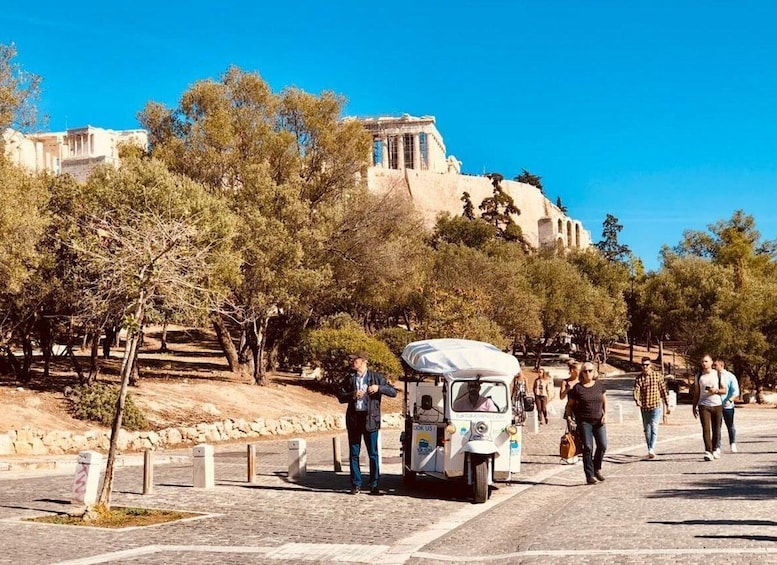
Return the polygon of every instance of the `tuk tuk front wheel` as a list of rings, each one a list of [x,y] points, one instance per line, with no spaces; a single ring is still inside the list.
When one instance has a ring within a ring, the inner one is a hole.
[[[486,503],[489,494],[488,479],[488,456],[474,455],[471,456],[471,462],[473,477],[473,498],[475,503]]]

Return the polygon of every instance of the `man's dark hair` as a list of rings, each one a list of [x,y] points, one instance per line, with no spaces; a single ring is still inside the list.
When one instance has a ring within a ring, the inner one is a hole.
[[[647,361],[652,363],[651,358],[647,356],[643,356],[641,360],[643,363]]]

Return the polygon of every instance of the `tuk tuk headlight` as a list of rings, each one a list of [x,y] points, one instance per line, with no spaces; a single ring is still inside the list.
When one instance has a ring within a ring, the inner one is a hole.
[[[452,424],[448,424],[445,430],[448,436],[452,436],[454,435],[456,431],[456,427]]]
[[[518,429],[519,428],[515,425],[513,424],[508,426],[507,426],[506,430],[509,435],[514,435],[517,433]]]
[[[489,427],[488,422],[484,421],[479,421],[475,423],[474,428],[475,432],[481,435],[484,435],[488,433],[489,429]]]

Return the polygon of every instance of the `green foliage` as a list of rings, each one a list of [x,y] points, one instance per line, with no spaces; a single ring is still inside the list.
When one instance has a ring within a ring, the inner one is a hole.
[[[82,385],[75,388],[70,398],[72,403],[71,409],[74,416],[79,419],[93,421],[107,427],[112,426],[120,387],[98,382],[87,385]],[[128,392],[125,402],[122,422],[124,428],[131,431],[148,429],[149,424],[145,416],[133,401],[132,396]]]
[[[501,175],[493,174],[491,176],[493,187],[493,195],[483,200],[479,206],[481,213],[481,219],[494,227],[497,237],[506,241],[520,241],[522,238],[522,232],[520,227],[514,221],[513,216],[519,215],[520,211],[514,202],[513,198],[503,190],[500,184]]]
[[[48,200],[46,190],[41,178],[33,176],[10,164],[0,153],[0,294],[7,292],[15,293],[20,291],[23,285],[33,273],[41,258],[42,251],[40,245],[49,220],[45,210]]]
[[[391,351],[387,345],[378,339],[369,336],[362,331],[351,328],[345,329],[322,329],[310,331],[306,337],[306,349],[309,356],[309,361],[321,367],[324,372],[323,383],[331,387],[335,387],[339,385],[350,369],[348,355],[356,351],[365,350],[369,356],[369,368],[381,373],[388,379],[395,379],[403,373],[398,359]]]
[[[438,215],[431,239],[432,245],[436,248],[442,243],[458,244],[477,249],[483,249],[487,243],[495,239],[497,231],[493,225],[480,218],[469,219],[464,216],[452,217],[447,211]]]
[[[625,262],[631,257],[631,249],[626,245],[620,244],[618,240],[618,235],[624,227],[618,223],[618,218],[608,213],[603,223],[603,231],[602,233],[603,239],[595,244],[596,247],[605,259],[614,262]]]
[[[0,44],[0,134],[10,127],[22,131],[28,131],[38,124],[36,101],[39,99],[41,78],[24,70],[21,66],[14,62],[17,53],[14,44],[8,45]],[[0,149],[3,144],[2,135],[0,135]],[[0,150],[0,156],[4,153]]]
[[[537,188],[542,192],[544,192],[544,188],[541,181],[542,177],[535,175],[531,173],[525,169],[523,169],[521,174],[513,178],[514,181],[523,183],[528,184]]]
[[[384,328],[376,332],[375,336],[387,345],[390,350],[397,358],[401,357],[401,354],[407,344],[417,339],[415,332],[399,327],[394,327],[392,328]]]

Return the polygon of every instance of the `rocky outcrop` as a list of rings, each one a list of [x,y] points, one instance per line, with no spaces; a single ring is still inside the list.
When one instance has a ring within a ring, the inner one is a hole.
[[[244,440],[250,438],[282,436],[344,429],[344,415],[318,416],[290,417],[275,419],[258,418],[252,421],[230,418],[213,423],[202,423],[190,426],[172,427],[154,431],[142,431],[130,432],[123,429],[119,431],[117,448],[124,453],[141,451],[146,449],[159,450],[203,443],[218,443]],[[91,430],[86,432],[42,431],[24,428],[0,434],[0,456],[57,455],[75,453],[85,450],[107,451],[112,433],[107,429]],[[399,428],[403,421],[400,414],[383,415],[382,426],[388,428]]]

